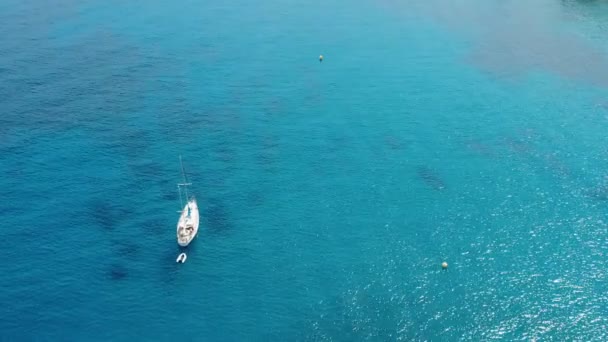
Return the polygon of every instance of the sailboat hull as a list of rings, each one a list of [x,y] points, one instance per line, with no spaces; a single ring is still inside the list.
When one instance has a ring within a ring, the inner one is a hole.
[[[196,201],[193,197],[187,203],[183,209],[177,224],[177,239],[178,245],[184,247],[189,245],[196,235],[198,231],[199,225],[199,213],[198,206]]]

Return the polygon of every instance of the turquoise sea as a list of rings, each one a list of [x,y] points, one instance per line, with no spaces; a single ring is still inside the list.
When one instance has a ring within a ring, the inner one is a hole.
[[[425,0],[331,1],[107,0],[3,0],[0,9],[0,341],[607,341],[608,333],[608,5],[606,1],[545,0],[525,1]],[[187,264],[176,264],[175,227],[180,207],[176,185],[180,180],[180,154],[202,211],[199,237],[187,249]]]

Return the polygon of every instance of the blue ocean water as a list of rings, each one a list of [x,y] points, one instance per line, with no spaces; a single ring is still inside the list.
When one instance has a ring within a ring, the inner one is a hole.
[[[0,341],[360,341],[607,340],[608,167],[608,5],[600,1],[456,1],[449,3],[432,0],[330,1],[140,1],[60,0],[53,2],[4,0],[0,5],[0,252]],[[200,237],[187,249],[188,263],[177,266],[175,232],[179,199],[175,185],[180,179],[178,155],[182,155],[202,212]],[[449,270],[441,271],[441,261],[449,262]]]

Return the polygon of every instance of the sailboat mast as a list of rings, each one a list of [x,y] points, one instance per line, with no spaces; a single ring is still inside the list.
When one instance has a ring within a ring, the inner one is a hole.
[[[177,185],[180,201],[180,210],[183,210],[184,206],[183,205],[183,201],[182,196],[181,187],[183,183],[178,183]],[[180,160],[180,166],[181,164],[181,155],[179,156]]]
[[[189,198],[188,193],[187,186],[190,185],[187,181],[184,168],[183,166],[182,157],[180,154],[180,164],[182,173],[183,181],[182,185],[185,187],[185,195],[187,204],[189,202]],[[181,190],[180,192],[180,203],[181,201]],[[183,209],[183,203],[181,203],[182,207]]]
[[[178,186],[177,186],[180,199],[180,210],[183,209],[183,203],[181,191],[181,187],[179,183]]]

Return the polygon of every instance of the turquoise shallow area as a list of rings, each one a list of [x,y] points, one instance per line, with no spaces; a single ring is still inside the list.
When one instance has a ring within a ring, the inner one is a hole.
[[[608,5],[601,1],[404,1],[200,1],[5,1],[0,4],[0,271],[0,341],[359,341],[608,340],[608,171]],[[180,251],[175,242],[180,153],[201,207],[200,237],[187,248],[188,263],[177,266],[174,261]],[[445,259],[450,265],[446,272],[439,266]]]

